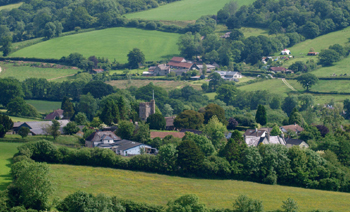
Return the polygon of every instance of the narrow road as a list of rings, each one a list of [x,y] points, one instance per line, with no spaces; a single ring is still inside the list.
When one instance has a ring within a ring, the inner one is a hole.
[[[293,91],[298,91],[293,87],[283,78],[282,80],[285,85]]]

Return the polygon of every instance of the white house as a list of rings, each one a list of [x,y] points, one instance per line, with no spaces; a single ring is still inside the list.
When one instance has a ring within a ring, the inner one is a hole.
[[[281,51],[281,55],[287,55],[291,54],[290,50],[286,49],[285,49]]]
[[[245,131],[244,137],[245,141],[248,146],[258,146],[260,143],[265,144],[275,144],[286,145],[286,143],[283,137],[279,136],[270,136],[270,131],[273,129],[269,128],[263,128],[259,129],[249,129]]]
[[[149,154],[153,154],[157,153],[157,150],[148,145],[133,141],[126,140],[122,140],[114,143],[112,149],[117,154],[121,155],[126,156],[140,155],[142,151]]]
[[[215,73],[218,73],[221,77],[222,79],[230,81],[233,80],[237,79],[236,80],[243,77],[241,73],[232,71],[215,71]]]

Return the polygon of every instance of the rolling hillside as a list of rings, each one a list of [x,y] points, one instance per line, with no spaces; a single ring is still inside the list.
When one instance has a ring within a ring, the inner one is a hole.
[[[204,15],[215,15],[221,9],[222,9],[225,4],[232,0],[182,0],[175,2],[153,9],[134,13],[132,13],[125,15],[128,19],[137,18],[151,20],[196,20]],[[246,5],[250,4],[254,2],[254,0],[236,0],[241,5]]]
[[[309,211],[317,208],[325,210],[333,210],[339,212],[347,211],[350,207],[350,193],[324,191],[282,186],[272,185],[267,185],[241,181],[229,180],[216,180],[194,179],[185,178],[131,171],[105,168],[97,168],[82,166],[56,165],[51,165],[51,178],[56,188],[55,194],[52,196],[63,198],[69,194],[79,190],[96,194],[100,193],[104,193],[111,196],[115,195],[120,198],[129,199],[139,202],[144,202],[156,204],[165,205],[169,200],[173,200],[184,194],[197,194],[202,202],[211,208],[232,208],[233,201],[240,195],[247,195],[252,198],[262,200],[264,205],[265,210],[279,209],[284,201],[289,197],[294,199],[299,204],[301,211]]]
[[[178,54],[179,52],[176,44],[180,35],[179,34],[145,30],[130,28],[110,28],[108,29],[100,30],[83,33],[56,38],[30,46],[22,49],[11,54],[12,57],[24,57],[47,58],[54,58],[58,59],[63,56],[67,56],[71,53],[77,52],[82,54],[86,57],[94,55],[97,57],[103,57],[123,63],[127,62],[127,54],[134,48],[139,48],[145,55],[147,61],[152,61],[166,59]]]

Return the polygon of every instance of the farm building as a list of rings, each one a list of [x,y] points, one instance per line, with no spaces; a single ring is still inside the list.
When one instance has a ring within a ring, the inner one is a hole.
[[[20,125],[21,126],[16,125],[16,129],[13,130],[15,131],[13,132],[18,133],[18,130],[23,127],[26,127],[30,129],[30,134],[28,135],[47,135],[48,133],[47,131],[48,127],[52,125],[52,121],[41,121],[43,122],[38,121],[34,121],[32,122],[25,122]],[[58,120],[59,124],[60,122],[60,127],[59,131],[63,134],[63,127],[64,127],[71,121],[67,120]]]
[[[95,147],[107,148],[111,148],[113,143],[117,141],[122,140],[121,138],[117,136],[111,131],[98,131],[93,133],[85,139],[85,146],[88,147],[92,148]]]
[[[54,111],[46,116],[44,119],[47,120],[62,119],[64,117],[63,113],[64,115],[64,111],[62,109],[58,109]]]
[[[170,67],[165,64],[160,64],[156,66],[153,66],[149,67],[148,71],[148,75],[153,76],[165,76],[169,74],[170,72]]]

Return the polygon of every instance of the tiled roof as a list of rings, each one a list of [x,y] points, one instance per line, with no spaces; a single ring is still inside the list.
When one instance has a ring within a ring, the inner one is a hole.
[[[174,125],[174,121],[175,117],[174,116],[172,117],[165,117],[166,123],[166,127],[173,127]]]
[[[118,149],[116,150],[120,150],[124,151],[141,145],[145,145],[143,144],[138,142],[127,140],[120,140],[122,141],[118,141],[113,144],[113,147],[116,148]],[[148,146],[147,144],[146,146]]]
[[[181,63],[171,62],[171,61],[166,65],[170,66],[175,67],[187,68],[188,69],[192,67],[193,65],[193,63]]]
[[[57,109],[59,110],[56,110],[53,112],[49,114],[45,117],[45,120],[52,120],[56,118],[57,117],[62,117],[64,113],[65,112],[61,109]]]
[[[152,131],[150,134],[151,139],[158,137],[162,139],[167,136],[170,135],[172,135],[177,138],[182,138],[186,135],[185,134],[184,132],[166,132]]]
[[[182,57],[174,57],[169,61],[178,62],[179,63],[183,61],[184,60],[186,59]]]
[[[109,131],[98,131],[93,133],[87,138],[86,139],[87,141],[98,142],[100,142],[103,138],[108,137],[112,138],[114,140],[121,140],[121,138],[115,135],[113,132]],[[105,139],[108,140],[112,140],[110,139]]]
[[[298,131],[299,132],[303,131],[304,129],[300,126],[297,124],[293,124],[295,125],[289,125],[283,126],[281,127],[287,131],[290,130],[296,132]]]

